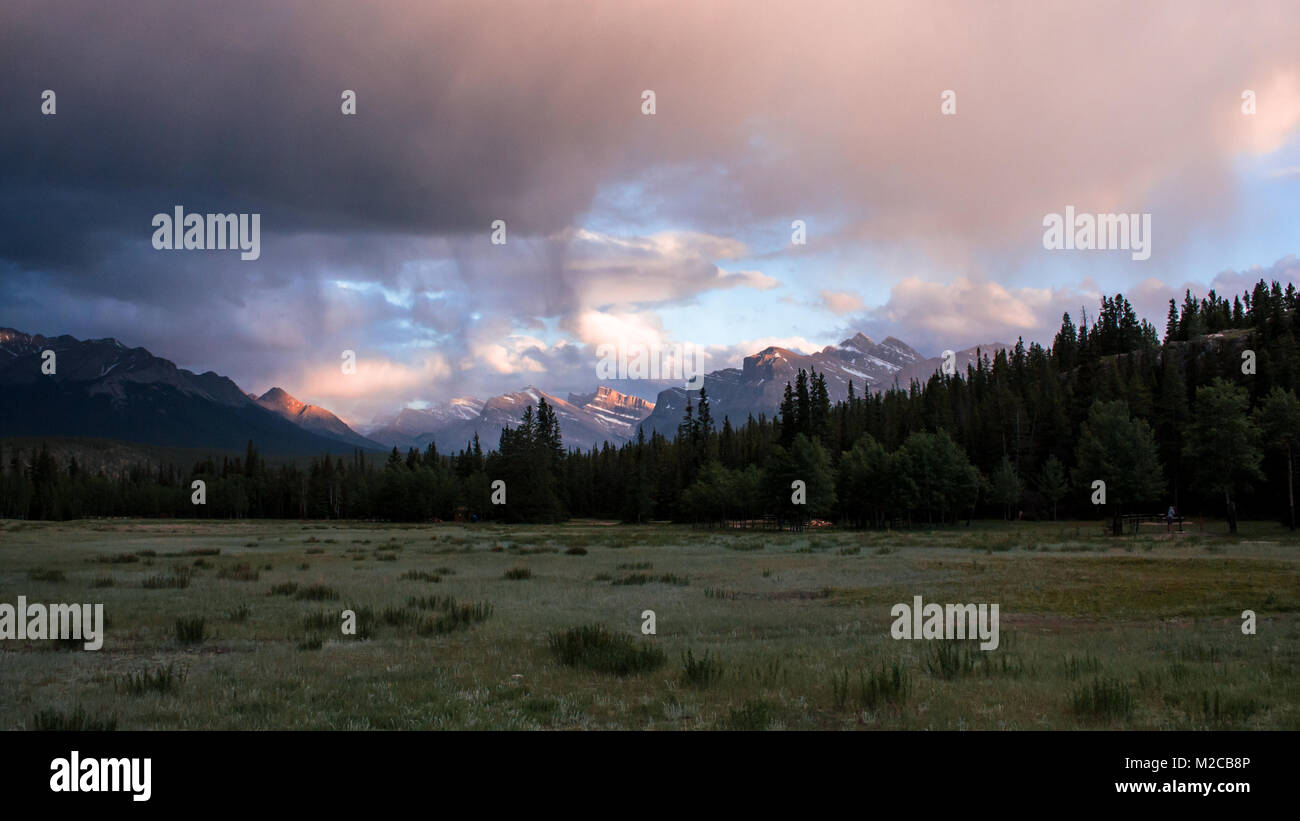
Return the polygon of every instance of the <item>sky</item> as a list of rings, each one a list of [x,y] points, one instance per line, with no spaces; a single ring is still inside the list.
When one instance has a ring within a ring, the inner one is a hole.
[[[1064,312],[1096,314],[1101,295],[1121,292],[1160,329],[1171,296],[1241,293],[1259,279],[1300,282],[1300,6],[1293,2],[768,2],[328,2],[131,3],[130,12],[96,1],[6,0],[0,35],[0,325],[35,334],[117,338],[197,371],[215,370],[258,394],[276,385],[360,425],[401,408],[536,386],[556,394],[594,390],[601,345],[701,346],[708,369],[733,366],[770,344],[809,353],[863,331],[877,341],[891,334],[930,356],[987,342],[1050,341]],[[260,214],[260,257],[219,250],[156,250],[152,219],[181,205],[187,213]],[[1047,250],[1043,219],[1070,206],[1078,213],[1151,215],[1150,258],[1138,261],[1126,250]],[[342,113],[343,91],[355,91],[356,114]],[[355,352],[356,373],[342,373],[342,351]],[[505,244],[493,244],[494,221],[505,221]],[[43,113],[43,91],[55,91],[55,113]]]

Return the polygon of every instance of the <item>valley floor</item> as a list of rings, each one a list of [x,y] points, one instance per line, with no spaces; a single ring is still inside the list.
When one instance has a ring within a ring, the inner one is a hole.
[[[1300,729],[1300,540],[1275,524],[1247,522],[1233,539],[1215,522],[1182,536],[1107,537],[1099,523],[985,523],[932,531],[767,533],[579,522],[555,526],[400,525],[348,522],[93,520],[70,522],[0,521],[0,602],[103,602],[108,622],[103,649],[93,652],[51,641],[0,640],[0,728],[92,726],[122,729]],[[966,642],[894,640],[890,608],[920,595],[928,603],[998,603],[1001,646],[986,653]],[[556,648],[564,631],[587,625],[606,627],[607,646],[590,637]],[[342,611],[358,614],[359,635],[342,634]],[[1257,613],[1257,634],[1242,634],[1244,610]],[[656,634],[642,635],[643,612],[654,610]],[[632,668],[625,676],[592,668]]]

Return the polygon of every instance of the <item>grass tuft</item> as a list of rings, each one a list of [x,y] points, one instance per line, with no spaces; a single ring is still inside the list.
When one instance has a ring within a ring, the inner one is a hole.
[[[116,714],[103,717],[91,717],[83,707],[79,706],[69,713],[47,708],[36,713],[33,718],[31,729],[39,731],[116,731],[118,720]]]
[[[1072,710],[1081,717],[1096,719],[1123,719],[1132,714],[1133,700],[1129,686],[1117,679],[1102,679],[1098,678],[1090,685],[1086,685],[1073,691],[1070,698]]]
[[[441,576],[435,573],[431,573],[426,571],[408,570],[398,578],[405,580],[422,581],[434,583],[441,582]]]
[[[204,616],[192,616],[190,617],[180,617],[175,620],[175,631],[177,642],[186,645],[202,643],[206,637]]]
[[[698,660],[689,649],[682,654],[683,665],[682,678],[684,684],[701,689],[707,689],[720,682],[723,676],[723,668],[719,661],[707,651]]]
[[[248,581],[253,582],[258,581],[260,574],[258,570],[251,567],[248,564],[244,563],[228,567],[223,567],[217,571],[217,578],[238,581]]]
[[[666,657],[663,651],[645,642],[639,643],[630,636],[613,632],[601,625],[589,625],[570,629],[561,633],[553,633],[548,636],[549,649],[565,665],[618,676],[627,676],[651,671],[659,668],[665,663]]]
[[[120,677],[118,681],[118,690],[125,694],[140,696],[153,692],[164,694],[177,690],[184,682],[188,673],[183,667],[178,669],[170,665],[129,672]]]
[[[142,587],[148,589],[183,589],[188,587],[190,583],[190,571],[188,567],[175,568],[170,574],[156,574],[145,579],[142,583]]]

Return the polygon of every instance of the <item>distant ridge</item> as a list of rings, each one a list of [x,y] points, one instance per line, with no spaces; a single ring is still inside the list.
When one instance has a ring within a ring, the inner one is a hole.
[[[140,347],[130,348],[114,339],[79,340],[71,336],[45,337],[0,327],[0,437],[55,436],[100,438],[170,447],[242,450],[250,439],[264,452],[283,453],[350,452],[358,443],[315,433],[262,406],[231,380],[210,371],[197,375]],[[55,351],[55,374],[41,372],[43,350]]]

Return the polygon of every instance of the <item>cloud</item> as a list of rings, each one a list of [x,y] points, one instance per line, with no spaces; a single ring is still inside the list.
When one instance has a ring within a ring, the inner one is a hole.
[[[861,311],[864,305],[862,299],[857,295],[845,292],[838,292],[822,289],[820,293],[820,306],[825,309],[835,314],[840,315]]]
[[[961,349],[977,343],[1014,341],[1017,337],[1050,341],[1049,329],[1055,329],[1063,312],[1077,312],[1079,305],[1093,306],[1098,302],[1098,294],[1073,288],[1062,289],[1008,288],[996,282],[960,276],[949,283],[927,281],[912,275],[893,286],[887,303],[869,310],[857,320],[856,327],[875,337],[890,335],[903,339],[924,352],[945,349]]]
[[[1259,2],[1224,13],[1189,16],[1183,2],[1064,4],[830,3],[806,7],[722,2],[664,12],[659,4],[627,2],[593,16],[579,7],[532,3],[376,2],[364,5],[234,0],[218,8],[142,0],[136,16],[109,15],[93,0],[63,4],[55,15],[37,0],[9,4],[0,44],[13,70],[0,95],[4,110],[32,112],[0,123],[11,169],[0,191],[0,212],[26,218],[30,231],[6,233],[0,253],[25,263],[64,264],[95,258],[110,235],[145,237],[149,216],[180,201],[189,209],[263,212],[264,231],[285,235],[304,231],[486,237],[492,220],[504,218],[515,236],[545,236],[574,226],[602,189],[636,186],[629,208],[722,234],[755,220],[834,214],[846,234],[968,248],[1021,242],[1043,213],[1068,202],[1093,212],[1136,211],[1163,184],[1222,193],[1236,155],[1274,151],[1300,126],[1300,55],[1293,46],[1300,16],[1294,4]],[[1205,199],[1180,202],[1178,219],[1213,219],[1223,205]],[[33,88],[59,91],[59,114],[41,118]],[[338,106],[344,87],[358,92],[358,115],[342,116]],[[657,114],[640,114],[640,92],[650,86],[658,93]],[[1247,87],[1258,93],[1255,116],[1240,113],[1240,93]],[[957,115],[939,114],[939,93],[957,91]]]
[[[849,319],[839,332],[845,335],[861,330],[874,337],[895,336],[932,355],[944,349],[958,350],[982,343],[1001,342],[1010,343],[1023,336],[1026,341],[1050,346],[1066,312],[1078,326],[1085,310],[1090,322],[1095,318],[1102,293],[1090,279],[1051,288],[1010,288],[992,281],[960,276],[951,282],[928,281],[912,275],[894,285],[886,302]],[[1122,291],[1139,317],[1149,321],[1162,333],[1170,298],[1181,304],[1186,290],[1201,299],[1212,289],[1229,300],[1251,290],[1258,281],[1300,284],[1300,258],[1290,254],[1270,266],[1220,272],[1206,281],[1189,280],[1171,284],[1151,276]]]
[[[414,364],[393,361],[384,357],[357,352],[355,373],[343,373],[341,353],[334,362],[322,362],[304,370],[296,368],[286,373],[272,377],[269,385],[293,386],[287,390],[299,399],[328,408],[347,421],[358,421],[388,408],[395,397],[418,396],[430,385],[447,379],[452,373],[449,363],[438,354],[429,354]]]
[[[798,7],[767,0],[674,5],[632,0],[592,10],[581,4],[376,0],[364,4],[245,0],[205,5],[139,0],[125,16],[94,0],[8,0],[0,40],[7,70],[0,84],[0,141],[7,153],[0,188],[0,295],[9,323],[38,332],[121,337],[186,365],[219,370],[250,386],[298,375],[299,393],[326,390],[338,350],[391,366],[366,378],[371,394],[319,393],[348,407],[517,388],[517,380],[541,374],[557,387],[591,380],[590,343],[613,333],[663,337],[663,313],[723,290],[761,317],[765,307],[810,306],[933,349],[1022,335],[1044,339],[1063,311],[1097,303],[1088,280],[1022,287],[989,279],[990,263],[1041,251],[1041,216],[1072,204],[1085,213],[1154,211],[1162,254],[1223,235],[1240,205],[1234,168],[1243,156],[1264,157],[1292,177],[1283,152],[1300,130],[1300,8],[1288,2],[1196,6],[1181,2],[1063,4],[831,1]],[[253,264],[219,252],[156,252],[149,246],[151,216],[181,204],[188,212],[261,213],[262,257]],[[864,249],[908,264],[906,277],[816,280],[814,265]],[[778,228],[782,247],[792,219],[808,221],[809,246],[780,256],[755,239]],[[1134,286],[1135,299],[1156,307],[1169,288],[1159,280]],[[494,247],[488,234],[493,220],[507,221],[509,242]],[[57,91],[58,114],[41,116],[39,92]],[[340,114],[341,90],[357,91],[358,115]],[[940,92],[957,91],[957,115],[939,114]],[[656,90],[657,114],[641,115],[641,91]],[[1241,113],[1242,90],[1256,91],[1256,115]],[[818,333],[786,325],[785,337]],[[736,363],[739,347],[715,355]]]

